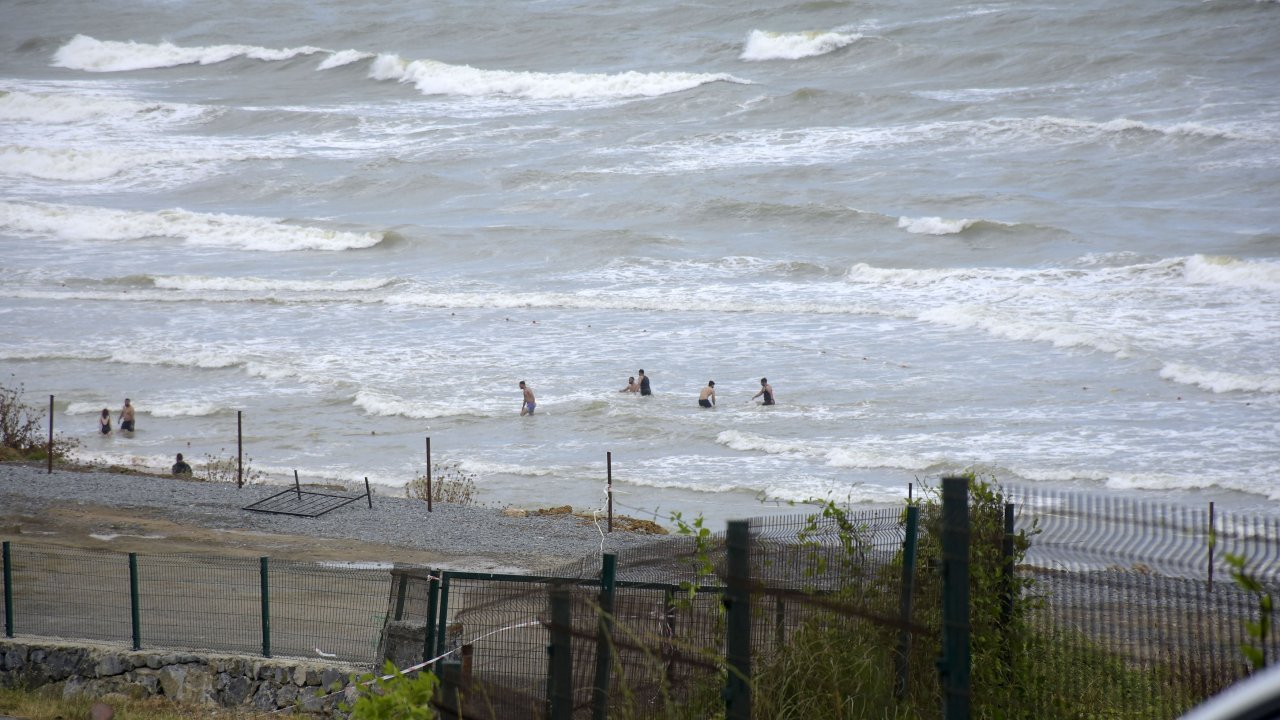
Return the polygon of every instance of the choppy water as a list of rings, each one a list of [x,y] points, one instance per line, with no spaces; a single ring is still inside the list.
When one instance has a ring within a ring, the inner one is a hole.
[[[431,436],[435,458],[462,462],[491,503],[601,505],[607,451],[623,509],[703,513],[713,520],[775,511],[777,502],[827,496],[872,502],[901,498],[909,483],[978,463],[1009,481],[1280,511],[1280,3],[1245,0],[945,4],[823,1],[715,4],[588,2],[27,2],[0,7],[0,370],[37,400],[56,394],[56,421],[94,457],[166,467],[177,450],[196,458],[234,448],[236,411],[244,411],[247,448],[259,469],[399,487],[422,467],[423,437]],[[97,436],[95,414],[129,396],[140,411],[134,436]],[[653,377],[654,398],[616,393],[641,366]],[[716,380],[720,407],[703,412],[694,401],[707,380]],[[538,414],[520,418],[519,379],[535,388]],[[749,400],[767,375],[780,404],[764,408]]]

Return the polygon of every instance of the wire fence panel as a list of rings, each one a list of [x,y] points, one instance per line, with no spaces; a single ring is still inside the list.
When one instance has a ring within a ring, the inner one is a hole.
[[[257,559],[178,556],[138,556],[141,637],[143,647],[198,649],[211,648],[238,653],[259,654],[262,649],[262,630],[260,620],[260,596],[259,563]]]
[[[386,621],[386,600],[391,580],[389,570],[324,567],[313,563],[272,561],[270,565],[270,603],[271,645],[273,654],[330,658],[362,664],[377,664],[382,630]]]
[[[39,636],[73,639],[86,639],[128,643],[132,636],[131,609],[128,556],[124,554],[13,544],[10,549],[13,566],[15,632]]]

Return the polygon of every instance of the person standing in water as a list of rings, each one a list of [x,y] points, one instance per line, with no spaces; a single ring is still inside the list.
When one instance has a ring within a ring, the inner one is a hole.
[[[706,408],[711,408],[715,406],[715,385],[714,381],[709,381],[706,387],[701,390],[700,396],[698,402],[701,407]]]
[[[99,418],[100,430],[101,434],[110,434],[112,430],[110,413],[109,409],[104,408]]]
[[[761,388],[759,392],[752,396],[752,399],[763,396],[763,405],[774,405],[775,401],[772,386],[768,383],[767,378],[762,377],[760,380]]]
[[[639,385],[639,391],[641,396],[648,396],[652,395],[649,378],[643,369],[638,369]]]
[[[519,381],[519,387],[523,393],[521,410],[520,415],[522,416],[534,414],[536,403],[534,395],[531,389],[527,386],[525,381]]]
[[[126,431],[133,432],[135,428],[135,410],[131,403],[130,399],[126,398],[119,417],[119,426],[122,431]]]
[[[176,461],[171,470],[171,474],[176,476],[181,475],[192,475],[192,469],[190,465],[184,461],[184,457],[182,453],[177,453],[176,457]]]

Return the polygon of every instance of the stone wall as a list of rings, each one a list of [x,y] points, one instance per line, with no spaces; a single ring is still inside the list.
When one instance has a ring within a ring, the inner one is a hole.
[[[113,695],[141,698],[160,696],[193,704],[226,707],[242,706],[266,710],[294,707],[304,711],[338,715],[337,704],[354,702],[354,688],[350,688],[351,676],[367,672],[353,666],[323,665],[295,659],[277,659],[243,656],[221,656],[125,650],[104,646],[0,638],[0,686],[34,689],[51,685],[59,686],[64,697],[82,696],[109,699]]]

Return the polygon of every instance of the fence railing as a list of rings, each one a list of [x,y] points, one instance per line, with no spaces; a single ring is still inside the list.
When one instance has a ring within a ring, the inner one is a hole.
[[[850,707],[884,708],[907,703],[922,717],[937,716],[944,700],[972,708],[975,716],[1077,717],[1103,708],[1117,717],[1170,718],[1252,671],[1245,646],[1270,665],[1280,654],[1276,624],[1263,623],[1264,596],[1280,593],[1280,520],[1199,509],[1014,488],[974,499],[949,525],[937,503],[902,509],[854,510],[829,506],[812,515],[763,518],[741,524],[738,548],[722,534],[671,537],[609,556],[584,558],[546,575],[504,575],[404,568],[365,570],[268,560],[129,555],[5,544],[6,633],[123,642],[138,646],[339,659],[373,666],[386,656],[390,625],[417,628],[407,665],[430,660],[455,663],[468,717],[696,717],[716,707],[728,717],[745,717],[741,698],[753,696],[756,718],[777,715],[779,704],[830,695]],[[955,547],[966,546],[965,612],[948,620],[943,609],[957,598]],[[839,681],[818,676],[824,662],[838,669]]]
[[[128,643],[135,649],[178,649],[330,659],[368,665],[377,664],[390,583],[388,570],[356,569],[290,561],[179,555],[145,555],[4,543],[6,634]]]

